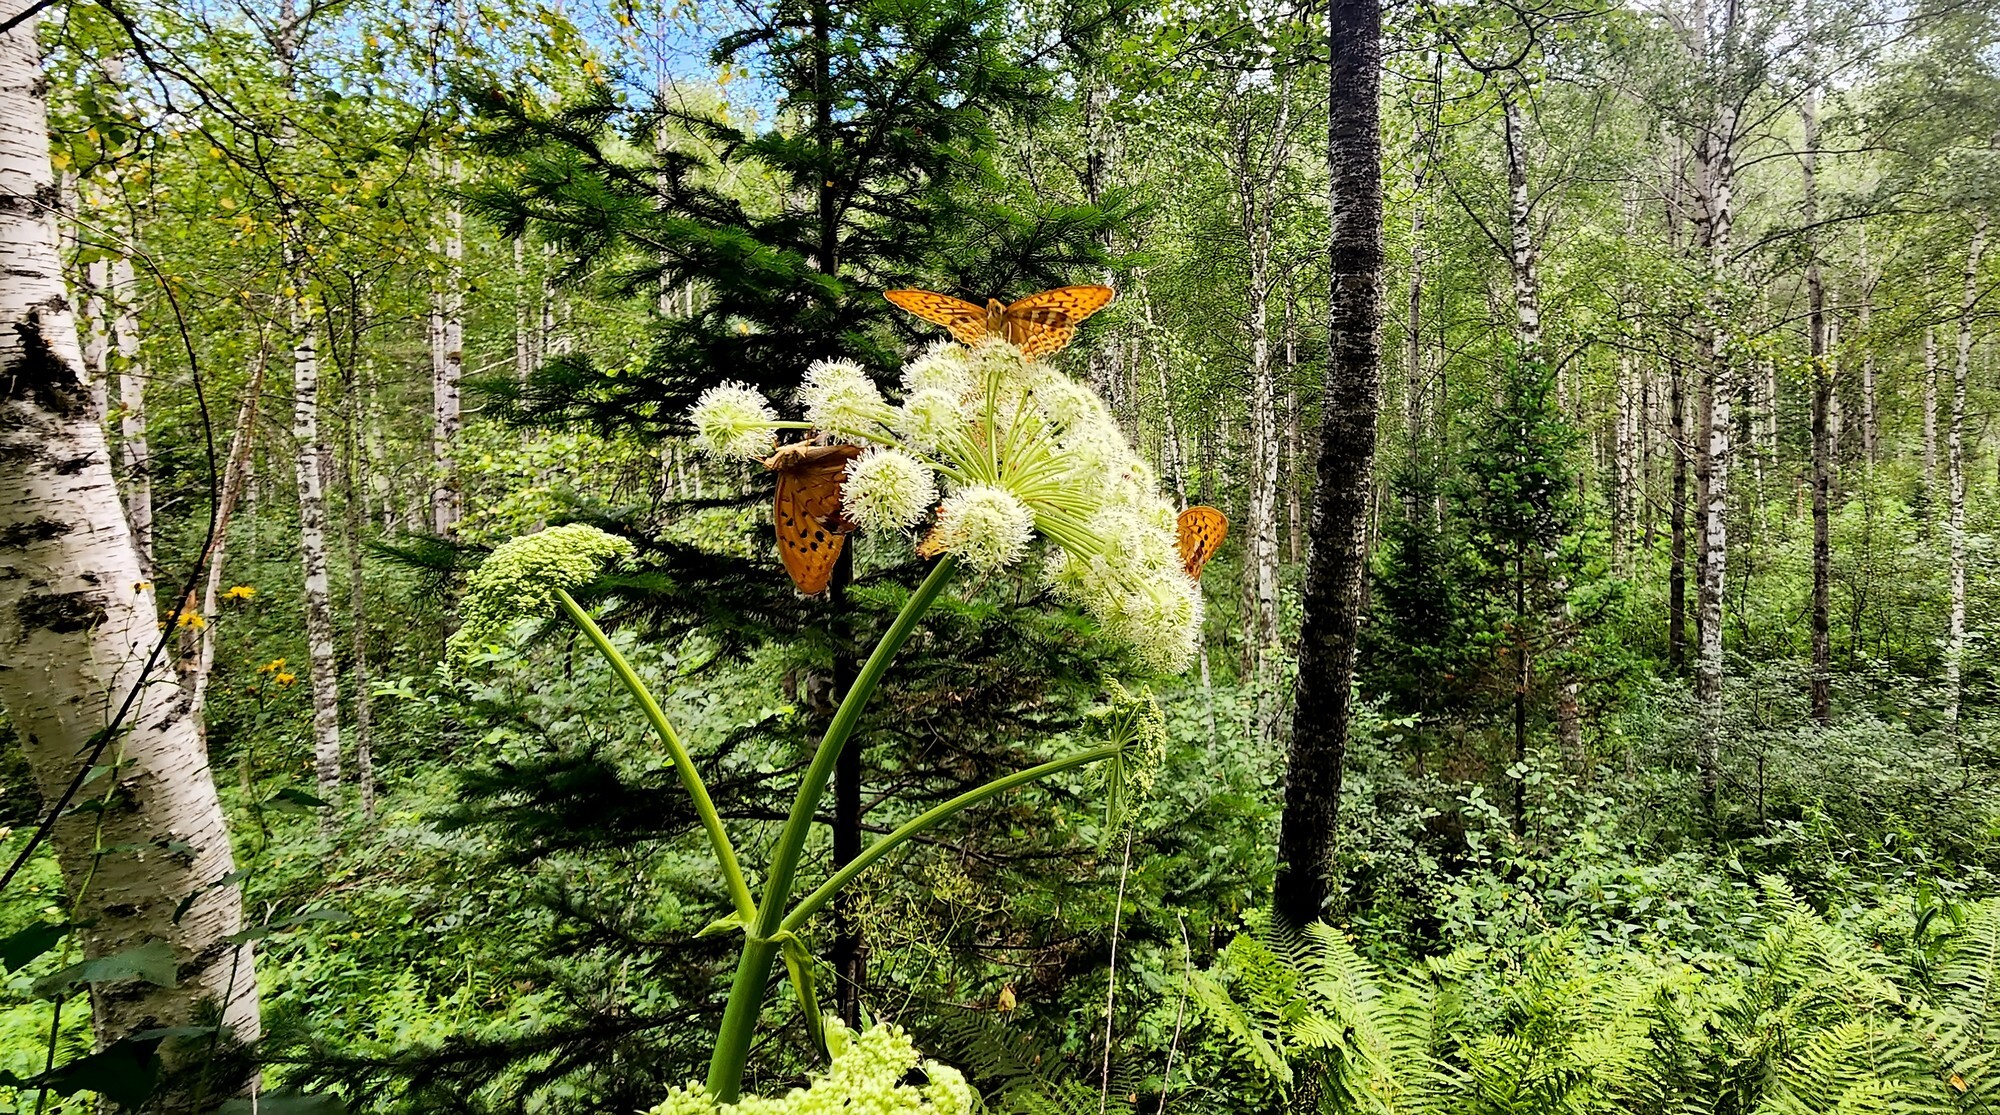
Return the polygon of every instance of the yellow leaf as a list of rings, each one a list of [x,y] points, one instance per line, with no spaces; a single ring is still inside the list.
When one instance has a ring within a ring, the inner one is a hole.
[[[232,198],[226,196],[219,199],[220,206],[225,209],[232,210],[236,208],[236,204]]]

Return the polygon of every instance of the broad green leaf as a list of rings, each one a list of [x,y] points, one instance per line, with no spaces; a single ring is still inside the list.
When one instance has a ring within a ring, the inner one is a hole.
[[[156,940],[140,946],[72,965],[37,982],[33,989],[35,995],[46,998],[59,998],[86,984],[104,983],[127,979],[141,979],[162,987],[174,987],[177,983],[177,964],[171,947],[166,941]]]
[[[52,949],[70,929],[68,925],[42,922],[31,925],[0,940],[0,971],[11,972],[17,970]]]

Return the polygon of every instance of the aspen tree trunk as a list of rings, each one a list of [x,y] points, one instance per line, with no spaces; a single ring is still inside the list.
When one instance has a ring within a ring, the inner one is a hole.
[[[1424,371],[1421,347],[1426,256],[1424,239],[1425,189],[1428,164],[1419,153],[1416,161],[1410,223],[1410,272],[1406,296],[1407,333],[1404,356],[1405,372],[1404,416],[1407,440],[1407,462],[1412,482],[1408,487],[1406,515],[1413,524],[1421,511],[1417,505],[1421,495],[1415,482],[1422,474],[1425,433],[1424,394]],[[1420,125],[1418,143],[1420,150],[1426,137]]]
[[[517,382],[526,382],[533,370],[534,356],[530,322],[525,245],[522,237],[515,237],[513,243],[515,288],[514,297],[514,369]]]
[[[362,360],[358,341],[351,349],[355,365],[348,370],[346,387],[347,425],[341,445],[342,486],[344,490],[343,540],[348,560],[351,649],[350,673],[353,696],[353,745],[361,811],[364,819],[372,822],[375,816],[375,794],[372,752],[372,702],[367,633],[367,582],[363,548],[365,511],[359,449],[366,420],[366,388],[360,372]]]
[[[1875,354],[1872,333],[1872,305],[1877,277],[1870,271],[1862,291],[1856,322],[1861,348],[1862,429],[1864,460],[1871,471],[1878,458],[1879,434],[1878,391]],[[1863,262],[1866,267],[1864,238]]]
[[[153,511],[150,450],[147,435],[145,391],[147,376],[141,357],[137,303],[139,287],[131,259],[121,252],[111,263],[111,289],[107,292],[111,313],[111,359],[116,370],[120,455],[128,517],[144,575],[150,580],[154,574]]]
[[[461,384],[463,365],[464,274],[463,269],[463,211],[455,202],[447,209],[444,247],[445,271],[436,298],[437,341],[433,365],[433,483],[431,505],[431,529],[441,537],[453,534],[463,514],[463,500],[457,468],[456,450],[461,424]]]
[[[1296,325],[1297,313],[1295,288],[1288,276],[1284,319],[1285,339],[1285,387],[1283,444],[1285,448],[1285,469],[1284,488],[1287,530],[1287,559],[1295,564],[1301,561],[1305,550],[1301,476],[1305,470],[1299,396]]]
[[[1669,357],[1669,409],[1671,462],[1668,648],[1669,665],[1678,673],[1684,669],[1686,656],[1686,605],[1689,502],[1688,496],[1690,435],[1687,422],[1685,365],[1676,353]]]
[[[1937,472],[1937,401],[1939,364],[1935,325],[1927,325],[1924,330],[1923,353],[1923,447],[1924,487],[1927,521],[1935,517],[1935,487]]]
[[[1525,363],[1540,363],[1543,337],[1536,266],[1536,248],[1533,240],[1522,109],[1513,87],[1503,84],[1500,96],[1503,110],[1509,196],[1510,268],[1513,282],[1516,323],[1515,335],[1518,358]]]
[[[330,597],[329,561],[326,550],[323,475],[325,448],[319,424],[320,392],[317,340],[313,308],[302,292],[290,306],[290,327],[293,334],[293,363],[295,471],[298,498],[301,561],[303,570],[309,677],[313,702],[314,771],[318,797],[336,804],[340,793],[342,760],[339,715],[339,680]],[[287,270],[297,282],[304,281],[294,255]],[[330,810],[323,819],[328,828],[335,823],[334,813]]]
[[[1611,494],[1613,558],[1622,567],[1633,540],[1635,515],[1640,498],[1639,456],[1637,443],[1644,425],[1643,396],[1638,383],[1638,366],[1630,345],[1621,345],[1618,361],[1616,392],[1617,413],[1613,451],[1613,490]],[[1622,205],[1625,231],[1628,239],[1637,241],[1637,201],[1628,195]],[[1636,298],[1629,282],[1621,285],[1619,301],[1621,313],[1629,313]]]
[[[1967,570],[1965,521],[1966,485],[1964,442],[1970,360],[1978,292],[1977,281],[1988,234],[1989,218],[1985,211],[1976,214],[1963,275],[1963,291],[1958,322],[1956,357],[1953,370],[1952,408],[1947,438],[1947,460],[1950,507],[1947,534],[1950,550],[1950,606],[1945,667],[1946,705],[1944,720],[1955,742],[1959,726],[1963,661],[1966,646]]]
[[[1726,587],[1727,513],[1732,445],[1731,409],[1732,383],[1727,322],[1730,308],[1723,280],[1729,261],[1732,216],[1737,112],[1727,90],[1719,90],[1717,116],[1701,147],[1702,229],[1709,283],[1709,343],[1705,368],[1706,433],[1702,456],[1704,487],[1697,602],[1699,631],[1695,693],[1705,709],[1704,726],[1698,736],[1696,759],[1703,808],[1713,813],[1717,785],[1723,676],[1723,612]],[[1730,75],[1736,29],[1737,0],[1725,0],[1722,54],[1724,76]]]
[[[109,367],[110,335],[105,293],[110,283],[109,260],[98,259],[87,264],[82,272],[85,289],[83,300],[84,323],[83,366],[95,415],[102,421],[109,413]]]
[[[1311,542],[1302,596],[1304,607],[1291,737],[1287,758],[1275,893],[1277,923],[1295,929],[1325,917],[1332,892],[1332,872],[1345,752],[1353,711],[1352,690],[1365,575],[1378,406],[1383,248],[1379,93],[1382,57],[1380,0],[1329,0],[1329,74],[1329,351],[1314,490]],[[1317,1110],[1309,1089],[1298,1089],[1297,1110]]]
[[[191,663],[182,677],[192,716],[199,718],[204,707],[206,690],[214,665],[221,587],[225,576],[228,532],[245,485],[256,440],[255,434],[263,380],[267,362],[261,353],[239,406],[215,513],[215,535],[206,560],[206,576],[200,612],[208,621],[200,630]]]
[[[1271,738],[1277,714],[1277,701],[1268,698],[1261,676],[1268,656],[1277,640],[1279,575],[1277,509],[1279,444],[1276,436],[1275,387],[1269,329],[1269,303],[1274,283],[1273,232],[1278,183],[1288,158],[1292,76],[1288,70],[1280,81],[1276,122],[1262,161],[1253,156],[1251,111],[1246,103],[1236,123],[1236,170],[1240,225],[1249,255],[1250,411],[1247,431],[1250,466],[1248,512],[1249,585],[1254,600],[1245,629],[1247,662],[1253,675],[1259,677],[1256,733],[1261,741]]]
[[[55,193],[35,18],[29,16],[0,38],[0,206],[0,566],[10,572],[0,578],[0,702],[44,801],[52,806],[93,762],[112,766],[116,776],[89,784],[86,797],[113,805],[100,812],[67,811],[51,836],[87,956],[101,957],[163,940],[173,949],[179,985],[163,988],[138,979],[99,985],[93,995],[94,1029],[100,1046],[153,1027],[196,1024],[203,1002],[217,1003],[223,1023],[247,1041],[259,1035],[252,946],[229,943],[242,924],[240,892],[224,880],[235,870],[224,818],[201,740],[169,670],[149,667],[165,649],[153,592],[140,587],[144,577],[111,468],[109,446],[92,407],[48,201]],[[99,733],[116,725],[101,751]],[[248,1082],[226,1081],[220,1095]]]
[[[328,803],[339,803],[342,761],[339,716],[339,680],[330,594],[329,562],[326,551],[324,487],[326,451],[319,424],[320,378],[315,312],[298,228],[284,230],[283,267],[288,283],[288,325],[292,337],[294,413],[292,429],[308,657],[308,673],[313,705],[313,761],[317,795]],[[291,0],[283,0],[274,43],[282,78],[289,89],[301,28]],[[336,823],[336,809],[327,809],[322,816],[322,826],[330,830]]]
[[[1812,437],[1813,542],[1812,549],[1813,586],[1811,612],[1811,714],[1820,725],[1831,724],[1830,683],[1830,504],[1833,449],[1830,418],[1834,389],[1825,306],[1825,289],[1817,251],[1817,108],[1815,92],[1808,90],[1800,104],[1804,143],[1801,159],[1803,195],[1801,220],[1805,226],[1809,367],[1813,382]]]
[[[1531,369],[1530,375],[1544,375],[1543,329],[1539,304],[1538,254],[1533,234],[1523,110],[1513,85],[1503,82],[1501,90],[1509,197],[1509,244],[1516,316],[1516,358]],[[1525,760],[1527,710],[1535,667],[1525,611],[1527,564],[1519,554],[1515,563],[1517,618],[1521,636],[1517,643],[1517,676],[1514,696],[1517,763]],[[1557,687],[1556,714],[1558,741],[1564,755],[1581,764],[1581,716],[1579,706],[1580,687],[1574,678],[1563,678]],[[1559,577],[1551,587],[1555,601],[1549,619],[1557,638],[1568,623],[1567,584]],[[1524,833],[1523,782],[1516,782],[1516,828]]]

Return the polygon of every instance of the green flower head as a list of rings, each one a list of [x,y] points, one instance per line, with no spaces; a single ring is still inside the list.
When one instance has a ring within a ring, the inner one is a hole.
[[[515,621],[547,615],[558,591],[567,591],[592,581],[607,564],[629,558],[635,551],[631,543],[589,525],[569,524],[515,539],[500,546],[472,573],[460,609],[461,627],[448,641],[448,661],[461,662],[481,648],[498,641]]]
[[[647,1115],[943,1115],[969,1115],[977,1102],[970,1086],[956,1069],[921,1057],[906,1032],[894,1024],[880,1024],[856,1035],[836,1020],[828,1020],[827,1041],[833,1060],[825,1072],[814,1076],[807,1087],[794,1089],[780,1098],[747,1096],[734,1105],[718,1106],[698,1083],[675,1089]],[[927,1082],[918,1086],[902,1082],[917,1068]]]

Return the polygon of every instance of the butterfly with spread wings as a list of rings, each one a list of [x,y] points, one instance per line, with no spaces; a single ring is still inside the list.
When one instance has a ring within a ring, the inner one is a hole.
[[[892,290],[884,293],[888,301],[923,319],[946,327],[958,341],[971,346],[989,337],[1002,338],[1017,346],[1029,358],[1051,355],[1068,346],[1081,322],[1111,302],[1116,291],[1100,285],[1077,285],[1040,292],[1008,304],[990,298],[985,307],[950,296],[922,290]]]

